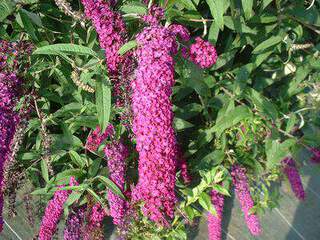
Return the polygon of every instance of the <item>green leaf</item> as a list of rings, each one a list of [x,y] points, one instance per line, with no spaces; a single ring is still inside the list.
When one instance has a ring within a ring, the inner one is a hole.
[[[218,25],[213,23],[214,24],[211,24],[208,35],[208,39],[212,44],[216,44],[217,40],[218,40],[219,32],[220,30]]]
[[[229,196],[229,197],[231,196],[228,190],[220,185],[219,184],[215,184],[214,186],[213,184],[213,189],[220,193],[221,194],[226,195],[224,196]]]
[[[207,4],[208,4],[212,15],[215,21],[215,25],[216,23],[222,31],[224,26],[224,21],[223,17],[225,10],[225,5],[229,4],[229,1],[223,0],[206,0]]]
[[[193,127],[194,125],[191,123],[180,118],[174,118],[174,128],[178,131],[180,131],[184,129]]]
[[[234,19],[230,16],[224,16],[224,20],[225,24],[229,29],[237,31],[239,33],[247,33],[256,34],[257,32],[256,30],[252,29],[246,25],[242,18]]]
[[[0,3],[0,22],[1,22],[7,18],[8,16],[12,14],[14,10],[14,6],[12,2],[13,1],[7,0],[2,0]]]
[[[29,35],[36,41],[38,41],[38,37],[36,35],[36,29],[35,29],[29,16],[26,12],[27,11],[20,10],[19,12],[23,26],[22,26]]]
[[[297,121],[297,118],[295,114],[293,113],[289,115],[290,118],[289,119],[286,126],[286,130],[284,130],[288,133],[290,133],[293,128],[295,125]]]
[[[235,74],[236,74],[236,78],[233,85],[234,91],[233,91],[235,95],[240,95],[240,94],[246,87],[247,83],[249,80],[250,73],[244,64]]]
[[[91,177],[95,177],[97,174],[100,168],[101,162],[102,162],[102,158],[98,158],[94,160],[89,169],[89,174]]]
[[[250,99],[260,112],[272,119],[275,120],[278,118],[278,111],[275,105],[271,102],[265,97],[255,90],[251,88],[249,88],[246,92],[247,97]]]
[[[199,199],[199,203],[202,207],[213,215],[216,215],[216,211],[211,202],[211,198],[206,192],[202,192]]]
[[[195,11],[197,10],[195,5],[194,4],[192,0],[176,0],[176,3],[178,3],[184,6],[186,9],[191,10],[195,10]]]
[[[65,44],[55,44],[41,47],[36,49],[33,53],[33,55],[58,55],[58,53],[62,53],[70,55],[90,55],[94,57],[98,57],[97,53],[95,52],[90,48],[84,46],[73,44],[69,44],[63,43]]]
[[[217,70],[224,66],[234,58],[235,54],[237,51],[237,49],[232,49],[231,51],[227,52],[224,53],[219,56],[218,57],[216,64],[209,70],[215,71],[213,70]]]
[[[125,4],[121,6],[120,10],[125,13],[128,14],[132,13],[142,15],[148,14],[147,13],[148,10],[145,4],[137,2],[130,2],[132,3]]]
[[[71,206],[72,204],[79,200],[83,193],[84,192],[74,191],[69,195],[69,197],[68,198],[64,204],[64,208]]]
[[[216,151],[211,152],[201,159],[201,163],[199,164],[204,164],[209,167],[210,166],[214,166],[218,165],[224,160],[225,154],[223,151],[219,150],[214,150]]]
[[[115,183],[108,178],[103,176],[97,176],[97,177],[101,182],[105,184],[108,189],[109,189],[114,193],[124,199],[125,199],[125,197],[122,192]]]
[[[86,189],[90,195],[94,197],[96,201],[100,203],[101,204],[103,204],[103,200],[101,199],[97,193],[95,193],[95,191],[93,189],[89,188],[87,189]]]
[[[281,42],[283,38],[280,36],[273,36],[268,39],[262,42],[254,49],[252,53],[254,54],[258,54],[262,52],[262,51],[274,46],[275,45],[276,45]]]
[[[185,120],[187,120],[200,114],[203,108],[201,104],[195,103],[190,103],[180,108],[176,107],[175,107],[174,111],[177,118],[181,118]]]
[[[76,164],[81,168],[83,168],[85,166],[85,162],[80,155],[76,152],[72,150],[70,150],[69,153],[70,156],[72,161]]]
[[[119,54],[122,55],[123,55],[129,51],[137,46],[137,42],[136,40],[132,40],[128,42],[123,45],[119,50]]]
[[[104,132],[109,122],[111,109],[111,90],[109,86],[107,85],[107,81],[105,80],[99,79],[96,83],[96,103],[98,118],[102,133],[103,132]]]
[[[41,161],[41,171],[43,179],[47,182],[49,182],[49,175],[47,163],[43,158]]]
[[[253,0],[242,0],[241,3],[242,1],[242,6],[244,13],[246,19],[250,19],[250,18],[252,15]]]
[[[60,181],[62,181],[69,180],[71,176],[72,177],[75,177],[79,178],[80,177],[84,174],[83,170],[79,169],[70,169],[63,171],[57,174],[55,178],[55,181],[58,185]]]
[[[282,159],[283,159],[288,155],[290,154],[290,148],[297,143],[295,139],[289,139],[281,143],[280,144],[279,140],[274,140],[268,139],[266,140],[265,149],[267,157],[267,169],[271,169],[277,165],[279,165]]]
[[[215,125],[212,129],[211,127],[211,132],[216,132],[218,137],[227,129],[241,122],[242,120],[247,119],[252,117],[252,113],[248,107],[244,106],[238,106],[224,115]]]
[[[34,191],[30,193],[33,195],[44,195],[48,193],[48,189],[46,187],[44,188],[37,189]]]

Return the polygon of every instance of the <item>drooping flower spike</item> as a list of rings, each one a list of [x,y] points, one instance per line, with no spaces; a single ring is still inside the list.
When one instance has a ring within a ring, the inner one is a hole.
[[[4,168],[6,161],[8,161],[11,151],[11,147],[15,132],[18,124],[20,120],[19,115],[14,109],[14,108],[17,103],[19,95],[19,89],[21,85],[21,80],[14,74],[0,73],[0,129],[0,191],[0,233],[3,228],[3,220],[2,216],[3,204],[4,178]]]
[[[129,154],[127,147],[120,141],[114,141],[111,143],[106,145],[104,152],[108,162],[108,166],[110,174],[110,178],[119,188],[123,193],[125,182],[126,160]],[[110,215],[113,219],[113,223],[118,226],[121,231],[125,226],[125,216],[128,206],[128,204],[125,199],[122,198],[116,194],[112,190],[108,190],[108,199],[110,210]]]
[[[49,202],[45,210],[45,212],[41,222],[41,224],[39,232],[39,240],[51,240],[55,233],[57,228],[57,226],[63,213],[63,208],[64,204],[68,198],[72,191],[68,190],[57,190],[54,195],[53,197]],[[74,186],[78,184],[77,183],[73,177],[71,178],[70,179],[70,186]],[[61,189],[64,186],[60,186]]]
[[[211,192],[211,200],[214,207],[216,211],[216,215],[212,215],[211,213],[208,213],[208,239],[211,240],[221,240],[222,234],[222,222],[223,214],[224,200],[224,196],[213,189]]]
[[[305,193],[301,179],[300,175],[295,162],[292,157],[288,157],[282,160],[283,170],[283,171],[286,175],[288,179],[291,186],[291,188],[296,197],[300,200],[304,200],[305,198]]]
[[[262,232],[262,230],[259,219],[257,215],[250,212],[253,207],[254,207],[254,203],[252,198],[250,192],[248,181],[246,174],[246,169],[237,165],[236,165],[234,166],[233,166],[231,171],[232,181],[235,187],[235,192],[238,199],[247,224],[248,229],[250,230],[251,234],[255,236],[259,236]]]
[[[69,215],[65,225],[64,234],[64,240],[77,240],[82,239],[83,234],[82,230],[83,222],[84,224],[85,209],[86,211],[85,207],[79,207],[81,208],[74,209],[73,212],[69,213]]]
[[[174,77],[174,61],[172,56],[177,50],[176,37],[169,29],[161,26],[154,25],[144,29],[137,37],[138,47],[136,54],[138,65],[136,73],[136,78],[132,83],[133,92],[132,97],[133,123],[133,131],[136,137],[137,144],[136,148],[139,154],[139,180],[137,185],[132,194],[133,200],[144,202],[143,211],[153,221],[163,224],[167,223],[166,218],[173,218],[176,199],[174,191],[175,185],[175,178],[177,162],[176,149],[176,141],[173,126],[173,118],[172,105],[170,98],[172,92],[172,88],[175,82]]]

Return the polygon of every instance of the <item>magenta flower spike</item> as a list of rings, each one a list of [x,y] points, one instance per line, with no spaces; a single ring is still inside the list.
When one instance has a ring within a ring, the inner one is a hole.
[[[17,103],[19,95],[19,89],[21,82],[19,78],[14,74],[8,74],[0,73],[0,136],[0,188],[3,189],[3,184],[6,184],[3,182],[4,174],[4,167],[5,163],[8,159],[9,155],[11,151],[11,144],[15,133],[16,127],[19,122],[19,114],[13,109]],[[3,220],[2,216],[3,206],[3,192],[1,189],[0,196],[0,233],[3,228]]]
[[[167,28],[160,26],[154,25],[144,29],[137,37],[138,47],[136,54],[138,65],[136,73],[136,78],[132,83],[132,89],[133,131],[136,137],[137,144],[136,148],[139,153],[139,180],[137,185],[132,194],[133,200],[144,202],[143,211],[151,220],[159,223],[166,224],[166,217],[172,218],[174,214],[174,206],[176,201],[176,197],[174,192],[177,161],[177,152],[175,135],[173,127],[173,119],[172,104],[170,100],[173,86],[175,82],[174,77],[174,61],[172,55],[177,52],[176,36]]]
[[[96,203],[92,208],[89,214],[89,216],[87,216],[87,221],[84,232],[83,239],[84,240],[102,240],[104,239],[102,227],[104,218],[107,216],[107,211],[101,207],[100,203]]]
[[[119,142],[114,141],[106,146],[104,151],[108,161],[108,166],[110,174],[110,178],[119,188],[123,193],[124,189],[125,179],[126,164],[125,162],[129,154],[127,147],[123,143],[119,141]],[[108,191],[108,198],[110,209],[110,214],[113,219],[113,223],[119,227],[120,229],[124,228],[125,220],[125,216],[128,206],[128,204],[125,199],[123,199],[116,194],[109,190]]]
[[[251,234],[255,236],[259,236],[262,232],[262,230],[258,216],[256,214],[250,213],[250,210],[254,207],[254,203],[252,198],[250,192],[248,181],[246,174],[246,169],[241,167],[237,165],[236,165],[232,167],[232,169],[231,173],[236,195],[240,203],[241,208],[244,214],[245,220],[247,224],[248,229],[250,230]]]
[[[295,161],[290,157],[288,157],[283,160],[282,159],[283,171],[286,175],[290,183],[292,191],[299,200],[304,200],[305,198],[305,193],[301,179],[299,172],[296,166]]]
[[[53,198],[49,202],[45,210],[45,213],[42,219],[40,228],[39,233],[39,240],[51,240],[56,231],[59,221],[63,213],[63,206],[66,201],[71,193],[73,191],[67,190],[57,190],[54,195]],[[74,178],[72,178],[74,177],[70,178],[70,186],[73,186],[78,185],[77,184]],[[61,189],[64,186],[60,186]]]
[[[208,213],[208,239],[211,240],[221,240],[222,234],[222,222],[223,214],[224,200],[224,196],[212,189],[211,193],[211,197],[212,203],[216,211],[216,215],[212,215],[211,213]]]
[[[78,240],[82,238],[82,228],[84,221],[85,212],[85,208],[83,207],[81,207],[74,210],[74,211],[70,213],[66,222],[66,223],[64,231],[64,240]]]

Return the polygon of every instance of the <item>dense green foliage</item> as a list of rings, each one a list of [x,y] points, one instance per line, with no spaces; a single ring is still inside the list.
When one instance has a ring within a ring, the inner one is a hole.
[[[262,213],[265,209],[275,207],[279,198],[277,185],[282,179],[281,160],[290,153],[301,166],[310,160],[309,147],[320,147],[320,84],[319,80],[320,60],[320,2],[316,0],[310,8],[311,1],[281,0],[160,0],[160,5],[166,8],[166,21],[182,23],[190,29],[193,37],[201,35],[215,45],[219,56],[216,64],[211,69],[203,70],[187,60],[176,59],[176,83],[173,96],[175,123],[178,139],[188,161],[189,170],[194,179],[189,187],[178,181],[176,192],[180,200],[177,206],[177,213],[170,229],[163,229],[145,219],[132,226],[132,235],[142,239],[151,238],[186,239],[186,223],[208,211],[214,212],[208,192],[213,188],[226,195],[230,194],[231,179],[228,169],[236,162],[247,168],[256,205],[255,211]],[[32,194],[45,196],[46,201],[50,199],[56,187],[71,176],[77,176],[81,185],[72,188],[78,190],[69,197],[64,213],[68,214],[68,207],[78,200],[80,205],[86,203],[88,195],[106,205],[105,188],[110,188],[121,195],[121,191],[108,179],[108,170],[103,159],[103,152],[93,153],[86,151],[84,147],[87,136],[99,123],[104,129],[109,121],[115,125],[119,136],[132,134],[119,122],[118,117],[123,109],[115,107],[112,91],[112,85],[107,75],[103,53],[99,46],[96,32],[89,21],[80,22],[66,15],[51,0],[1,0],[0,5],[0,38],[10,41],[30,40],[36,49],[28,59],[31,63],[30,70],[20,72],[25,81],[25,92],[33,92],[32,104],[38,111],[33,111],[27,127],[24,142],[18,157],[35,189]],[[123,0],[117,6],[125,19],[132,41],[143,26],[136,15],[148,12],[146,6],[135,0]],[[137,155],[134,151],[134,144],[131,144],[132,153],[129,160],[129,183],[135,183],[137,176]],[[50,161],[54,174],[49,173],[50,168],[44,158],[44,138],[50,139]],[[75,10],[84,11],[80,1],[72,0],[72,6]],[[95,93],[86,92],[74,83],[80,83],[94,89]],[[129,51],[136,46],[133,41],[124,46],[121,51]]]

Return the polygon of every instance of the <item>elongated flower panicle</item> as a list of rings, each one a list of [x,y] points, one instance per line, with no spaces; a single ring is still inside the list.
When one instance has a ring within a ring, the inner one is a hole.
[[[287,176],[291,186],[291,188],[296,197],[300,200],[304,200],[305,198],[305,192],[302,183],[300,175],[296,166],[295,161],[290,157],[288,157],[283,160],[282,159],[283,171],[286,175]]]
[[[320,164],[320,149],[316,148],[311,148],[311,151],[313,155],[312,156],[310,159],[311,162],[315,164]]]
[[[110,179],[118,186],[121,191],[124,191],[125,177],[126,165],[125,161],[129,154],[127,147],[120,141],[118,142],[114,141],[106,146],[104,151],[106,156],[108,160],[108,166],[110,174]],[[108,194],[108,198],[110,209],[110,214],[113,219],[113,223],[121,228],[125,227],[124,226],[124,219],[127,208],[127,202],[109,189]]]
[[[222,222],[223,214],[224,200],[224,196],[212,189],[211,194],[211,200],[214,207],[216,211],[216,215],[212,215],[211,213],[208,213],[208,239],[211,240],[221,240],[222,234]]]
[[[173,126],[173,118],[172,105],[170,98],[172,92],[172,88],[175,82],[174,77],[174,61],[172,55],[177,52],[177,47],[175,35],[167,28],[159,26],[146,27],[137,37],[138,47],[136,54],[138,65],[136,73],[136,78],[132,83],[133,92],[132,97],[133,123],[133,131],[136,137],[136,148],[139,153],[139,181],[132,195],[134,201],[142,201],[144,204],[142,211],[153,221],[163,224],[167,224],[166,217],[172,218],[174,214],[174,206],[176,201],[176,197],[174,191],[175,183],[176,163],[177,159],[176,152],[176,141]]]
[[[112,81],[113,87],[112,95],[116,96],[116,105],[119,107],[123,107],[129,101],[128,92],[130,84],[127,76],[121,74],[121,71],[128,66],[132,65],[132,61],[130,53],[129,53],[124,56],[120,56],[119,51],[122,45],[126,42],[127,36],[127,32],[125,28],[125,24],[120,13],[112,10],[117,1],[93,0],[81,0],[85,8],[85,13],[88,18],[91,19],[94,26],[99,36],[100,47],[104,49],[106,58],[107,66],[109,73],[109,77]]]
[[[182,52],[184,57],[189,59],[196,64],[200,66],[202,69],[209,68],[216,63],[217,59],[217,53],[215,48],[210,42],[206,41],[199,37],[198,36],[195,40],[195,44],[194,42],[190,47],[190,49],[183,48]]]
[[[15,133],[16,127],[19,121],[19,117],[18,113],[14,111],[14,108],[17,103],[19,94],[18,90],[21,84],[20,79],[14,74],[8,74],[0,73],[0,128],[0,191],[0,232],[2,231],[3,225],[2,211],[3,209],[3,194],[4,186],[3,188],[4,168],[5,162],[9,159],[11,150],[11,146],[13,138]]]
[[[108,125],[104,133],[101,133],[101,130],[99,126],[97,126],[95,130],[88,136],[86,143],[86,149],[93,152],[98,150],[99,147],[105,139],[109,136],[113,134],[114,130],[113,125]]]
[[[82,237],[82,227],[84,220],[85,212],[85,208],[83,207],[81,207],[76,209],[72,212],[70,213],[66,222],[65,228],[64,231],[64,240],[80,240]]]
[[[113,11],[112,10],[109,2],[104,0],[81,0],[85,8],[85,13],[88,18],[91,19],[99,36],[100,45],[105,51],[106,59],[108,68],[110,75],[118,73],[118,69],[120,62],[121,64],[122,58],[118,52],[120,48],[125,42],[125,34],[126,36],[125,24],[122,18],[120,13]]]
[[[102,229],[104,219],[107,215],[107,211],[101,207],[100,203],[95,203],[91,209],[89,207],[89,213],[87,217],[86,215],[87,222],[84,230],[84,234],[83,239],[86,240],[102,240],[104,239],[103,228]]]
[[[257,215],[255,214],[250,213],[250,210],[254,207],[254,203],[250,193],[248,181],[246,174],[246,169],[236,165],[232,167],[231,176],[232,174],[232,180],[235,187],[235,189],[236,195],[240,203],[241,208],[244,214],[245,219],[249,230],[250,230],[251,234],[255,236],[259,236],[260,235],[262,231],[261,227],[260,222]]]
[[[51,240],[57,228],[57,225],[63,213],[63,206],[66,201],[70,195],[71,191],[63,190],[57,190],[54,195],[52,200],[50,200],[45,210],[45,213],[42,219],[40,228],[39,233],[39,240]],[[77,184],[73,176],[70,180],[70,185],[73,186]],[[60,188],[63,187],[62,185]]]

